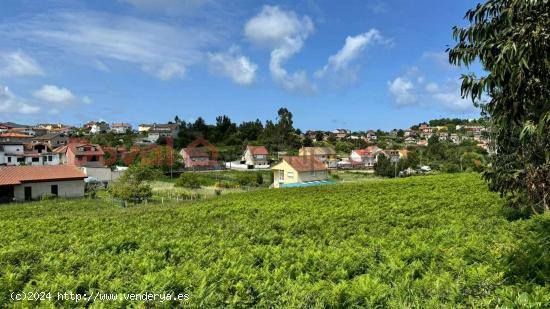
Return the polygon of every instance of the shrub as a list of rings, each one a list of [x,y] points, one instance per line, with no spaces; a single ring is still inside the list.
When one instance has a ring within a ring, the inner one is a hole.
[[[135,183],[127,182],[120,180],[112,182],[109,188],[109,192],[113,197],[121,199],[125,201],[131,201],[139,203],[148,198],[152,197],[152,190],[151,186],[145,183]]]
[[[201,180],[199,176],[195,173],[191,172],[185,172],[187,173],[182,173],[178,178],[175,183],[175,186],[180,187],[186,188],[197,189],[201,187]]]
[[[241,187],[246,186],[253,186],[257,184],[257,181],[255,176],[251,173],[247,172],[242,172],[244,173],[241,173],[236,176],[236,180]]]
[[[49,193],[45,193],[41,195],[41,200],[52,200],[58,198],[58,196],[54,194]]]
[[[256,176],[256,182],[258,185],[262,185],[264,182],[262,173],[257,173]]]

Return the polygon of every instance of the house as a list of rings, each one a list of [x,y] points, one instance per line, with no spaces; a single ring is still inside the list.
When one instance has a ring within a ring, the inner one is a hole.
[[[0,124],[0,134],[3,133],[7,132],[9,129],[9,127],[2,124]]]
[[[5,143],[0,143],[0,165],[14,166],[23,165],[35,166],[38,165],[59,165],[59,155],[52,152],[51,146],[44,144],[27,144],[3,142]]]
[[[183,148],[180,152],[183,161],[186,169],[192,169],[215,169],[219,167],[219,162],[216,160],[212,160],[207,152],[200,148],[194,147],[190,147],[186,148]]]
[[[265,146],[252,146],[248,145],[242,157],[242,161],[244,161],[246,165],[251,166],[253,167],[257,165],[266,166],[268,165],[268,151]]]
[[[153,123],[155,124],[139,124],[138,131],[147,135],[146,141],[150,143],[155,143],[161,137],[169,137],[176,138],[179,132],[179,124],[159,124]]]
[[[301,156],[284,156],[281,162],[271,168],[274,174],[274,180],[273,187],[278,188],[289,186],[299,186],[308,185],[326,182],[328,178],[328,170],[325,164],[314,156],[310,155],[305,155]]]
[[[0,165],[18,165],[24,162],[23,155],[24,157],[24,147],[23,143],[7,142],[0,142]]]
[[[82,171],[73,166],[68,166],[59,165],[55,166],[14,166],[0,167],[0,202],[23,201],[27,201],[39,199],[45,194],[53,194],[62,197],[72,198],[84,196],[85,186],[84,180],[86,176]]]
[[[390,162],[395,163],[399,161],[402,157],[402,155],[400,151],[391,149],[392,150],[384,150],[378,153],[381,154],[382,154],[387,157],[390,161]],[[377,162],[378,160],[378,155],[377,157]]]
[[[89,130],[90,134],[106,133],[111,130],[109,124],[103,121],[98,122],[94,121],[90,121],[83,125],[83,128]]]
[[[337,130],[333,130],[332,133],[338,139],[343,139],[347,137],[347,136],[351,134],[351,130],[345,129],[335,129]]]
[[[132,126],[130,124],[126,123],[113,123],[111,126],[111,131],[116,134],[124,134],[127,132],[132,130]]]
[[[54,149],[54,153],[58,153],[60,156],[60,160],[61,164],[74,165],[80,167],[104,167],[104,153],[102,149],[99,145],[93,144],[69,143],[71,144]]]
[[[376,162],[377,154],[382,150],[376,146],[370,146],[365,149],[353,150],[351,153],[350,158],[352,165],[359,165],[362,167],[372,168]]]
[[[369,130],[366,135],[365,135],[363,139],[364,139],[366,143],[375,142],[377,140],[377,136],[375,132],[371,130]]]
[[[55,148],[62,146],[67,145],[69,139],[67,134],[63,133],[53,132],[40,136],[34,137],[32,139],[32,143],[48,144],[49,145]]]
[[[29,142],[32,138],[32,136],[24,134],[17,133],[13,133],[7,132],[9,133],[4,133],[0,134],[0,142],[8,142],[21,143],[25,143]]]
[[[334,149],[329,147],[302,147],[299,151],[299,156],[315,156],[318,160],[322,162],[328,167],[336,167],[336,153]]]
[[[460,143],[461,139],[459,135],[454,133],[453,133],[451,134],[450,134],[449,138],[453,143],[458,144]]]
[[[418,141],[417,140],[417,139],[411,136],[409,136],[404,139],[405,144],[410,145],[416,145]]]

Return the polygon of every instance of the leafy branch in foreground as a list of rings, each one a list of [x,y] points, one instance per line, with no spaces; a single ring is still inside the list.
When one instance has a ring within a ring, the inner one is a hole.
[[[550,33],[550,0],[490,0],[465,13],[465,17],[471,24],[465,28],[455,27],[453,33],[454,38],[457,42],[456,46],[448,50],[450,63],[460,66],[468,66],[479,59],[488,75],[479,78],[472,74],[462,76],[462,95],[476,102],[488,95],[490,99],[486,104],[481,104],[482,110],[490,117],[496,153],[484,175],[489,182],[490,189],[514,198],[523,197],[535,212],[550,212]]]

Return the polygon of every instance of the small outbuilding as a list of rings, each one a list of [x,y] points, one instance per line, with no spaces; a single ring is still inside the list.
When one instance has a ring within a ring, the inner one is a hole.
[[[58,165],[56,166],[12,166],[0,167],[0,202],[23,201],[27,201],[39,199],[45,194],[52,194],[60,197],[75,198],[84,196],[86,175],[78,167],[67,165]]]

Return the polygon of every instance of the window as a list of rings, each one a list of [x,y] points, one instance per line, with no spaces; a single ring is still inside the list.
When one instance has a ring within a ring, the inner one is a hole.
[[[39,158],[37,157],[33,157],[32,160],[32,162],[39,162]]]
[[[280,181],[284,181],[284,172],[283,171],[279,171],[279,179]]]
[[[294,179],[294,173],[292,172],[287,172],[287,177],[292,179],[293,177]]]
[[[52,156],[48,156],[47,159],[48,161],[52,161],[53,159],[53,157]]]
[[[8,163],[11,163],[12,162],[12,158],[10,157],[8,157],[7,160]]]

